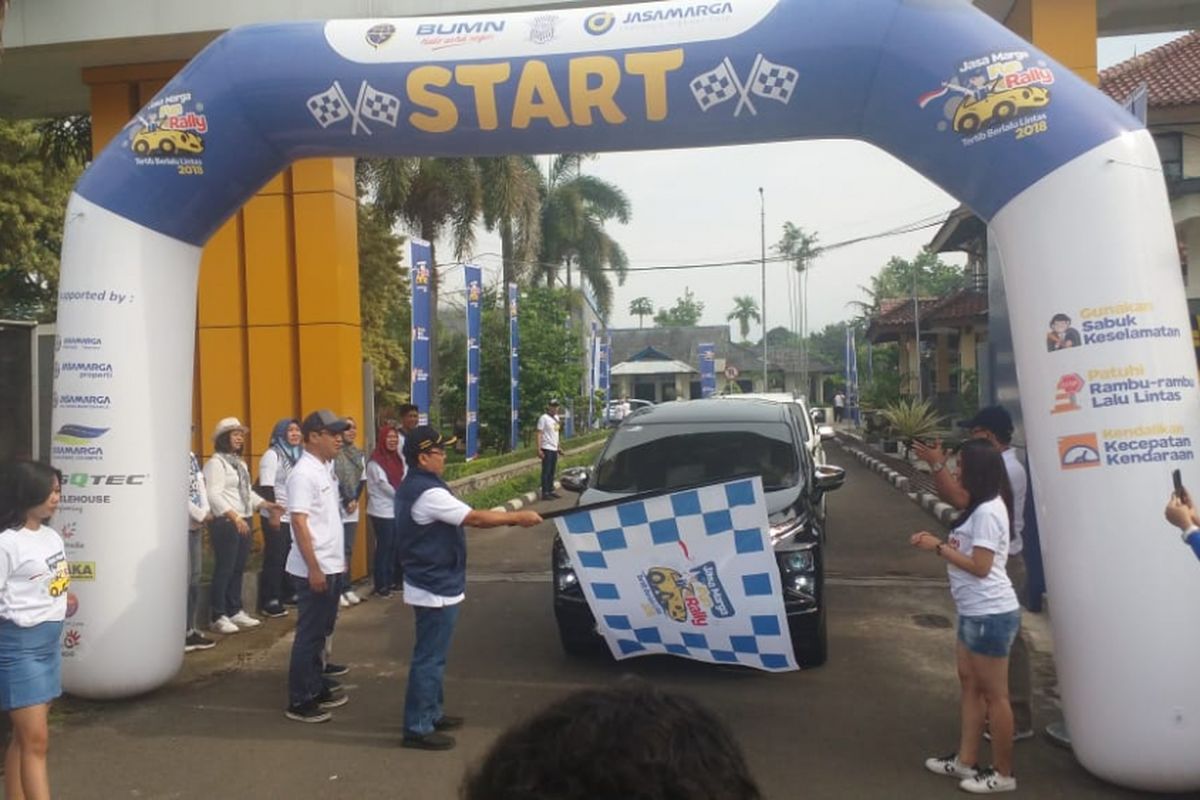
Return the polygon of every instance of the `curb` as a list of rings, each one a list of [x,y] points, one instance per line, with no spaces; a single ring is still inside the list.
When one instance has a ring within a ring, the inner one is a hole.
[[[488,510],[499,512],[508,512],[515,511],[538,501],[540,494],[539,490],[533,490],[523,494],[516,498],[510,499],[502,505],[492,507]],[[561,483],[556,480],[553,485],[555,490],[561,489]]]
[[[910,480],[891,468],[884,462],[855,447],[850,446],[841,439],[836,443],[846,452],[854,456],[857,460],[889,482],[892,486],[905,494],[939,522],[948,525],[957,515],[957,510],[928,491],[910,491]]]

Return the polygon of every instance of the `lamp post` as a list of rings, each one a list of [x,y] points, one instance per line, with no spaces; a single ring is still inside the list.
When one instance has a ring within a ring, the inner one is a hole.
[[[765,201],[763,188],[759,186],[758,191],[760,195],[760,233],[761,255],[761,320],[763,335],[763,392],[769,391],[768,370],[768,347],[767,336],[766,295],[765,224]]]

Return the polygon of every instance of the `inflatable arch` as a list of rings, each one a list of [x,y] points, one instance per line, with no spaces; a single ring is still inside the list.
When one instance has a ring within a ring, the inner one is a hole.
[[[260,25],[233,30],[213,42],[125,127],[80,180],[67,213],[59,306],[54,459],[69,475],[60,513],[77,524],[77,612],[67,623],[73,646],[64,668],[67,690],[90,698],[122,698],[168,682],[179,666],[185,561],[184,514],[197,276],[202,244],[262,185],[297,157],[349,155],[461,155],[629,150],[847,136],[871,142],[923,173],[987,220],[1004,262],[1022,404],[1055,613],[1056,653],[1066,714],[1078,757],[1093,773],[1119,783],[1155,790],[1200,789],[1200,632],[1200,573],[1161,519],[1173,465],[1185,467],[1185,483],[1200,490],[1194,439],[1200,435],[1200,394],[1167,195],[1154,142],[1141,125],[1079,78],[961,0],[672,0],[657,3],[491,15]],[[1070,317],[1059,337],[1050,337],[1053,317]]]

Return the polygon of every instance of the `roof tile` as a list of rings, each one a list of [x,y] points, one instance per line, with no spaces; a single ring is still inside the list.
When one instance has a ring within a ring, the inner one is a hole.
[[[1152,108],[1164,108],[1200,104],[1200,31],[1194,31],[1166,44],[1101,71],[1099,89],[1119,103],[1123,102],[1144,82],[1149,88],[1148,105]]]

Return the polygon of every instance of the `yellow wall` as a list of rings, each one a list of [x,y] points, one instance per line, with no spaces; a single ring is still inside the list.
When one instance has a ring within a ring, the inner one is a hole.
[[[221,417],[238,416],[250,429],[250,463],[255,476],[258,457],[266,448],[275,420],[325,407],[363,420],[363,407],[356,212],[353,158],[301,160],[275,177],[226,222],[205,247],[200,271],[193,418],[197,428],[193,444],[198,454],[208,455],[212,448],[210,433]],[[94,151],[98,153],[183,65],[177,62],[91,68],[82,74],[91,91]],[[366,574],[365,522],[360,528],[353,564],[354,575]]]
[[[1096,0],[1018,0],[1006,21],[1007,26],[1080,76],[1094,85],[1098,84],[1097,51],[1096,47],[1098,32],[1097,23]]]

